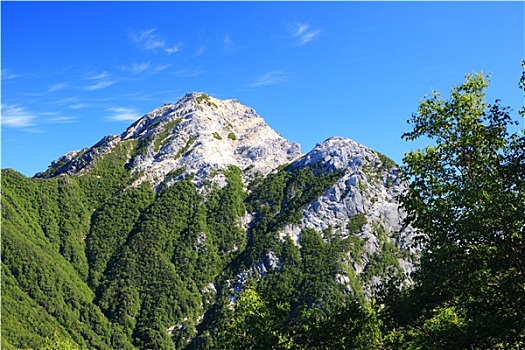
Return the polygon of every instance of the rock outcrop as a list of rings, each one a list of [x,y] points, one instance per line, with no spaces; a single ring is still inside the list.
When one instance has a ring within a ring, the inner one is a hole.
[[[247,182],[255,176],[263,176],[280,165],[288,163],[302,155],[298,144],[291,143],[278,134],[251,108],[245,106],[234,100],[220,100],[201,93],[192,93],[185,95],[177,104],[166,104],[145,115],[132,125],[123,134],[105,137],[93,147],[65,155],[51,164],[51,170],[44,174],[48,177],[63,173],[74,174],[87,167],[94,158],[110,150],[120,142],[134,140],[140,146],[140,153],[131,158],[129,164],[131,171],[140,174],[135,184],[148,182],[156,187],[165,182],[169,174],[178,173],[168,181],[172,182],[189,176],[193,176],[193,181],[199,188],[209,179],[221,187],[225,185],[224,178],[216,172],[233,165],[243,170],[244,177]],[[43,172],[36,176],[44,176]]]
[[[348,256],[350,262],[357,275],[363,273],[370,262],[381,254],[386,245],[390,244],[406,252],[405,257],[399,256],[397,268],[408,277],[413,268],[412,259],[418,252],[413,243],[413,228],[403,226],[403,221],[406,215],[400,206],[398,198],[406,189],[407,185],[402,179],[398,169],[392,160],[367,147],[342,137],[332,137],[316,146],[313,150],[292,164],[297,169],[312,167],[325,172],[342,171],[342,176],[316,200],[304,208],[300,224],[285,225],[280,233],[281,238],[288,236],[298,243],[302,229],[314,229],[320,232],[328,230],[335,231],[344,238],[355,236],[363,243],[358,256]],[[372,287],[381,281],[372,278],[365,286],[365,294],[370,295]],[[356,231],[351,222],[357,216],[362,216],[362,224]],[[347,281],[346,276],[340,277],[339,281]]]

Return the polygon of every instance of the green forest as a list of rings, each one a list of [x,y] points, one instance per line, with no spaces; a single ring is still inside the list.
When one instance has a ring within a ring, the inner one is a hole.
[[[353,235],[344,238],[335,230],[302,229],[298,245],[289,238],[279,239],[279,231],[284,225],[300,223],[302,210],[341,177],[341,171],[323,171],[323,167],[296,168],[284,165],[244,189],[241,169],[231,166],[222,172],[227,184],[201,195],[190,177],[154,190],[148,184],[132,185],[140,174],[129,172],[129,163],[146,146],[134,140],[126,140],[75,175],[50,176],[57,169],[49,169],[45,178],[29,178],[9,168],[1,171],[2,308],[1,319],[2,349],[495,349],[524,349],[525,341],[525,136],[511,116],[511,108],[485,101],[490,76],[478,73],[470,75],[445,98],[436,92],[424,98],[408,122],[412,129],[402,136],[407,141],[429,138],[433,145],[407,153],[399,170],[409,185],[400,200],[407,213],[405,223],[418,231],[417,245],[424,246],[409,284],[396,266],[400,252],[385,237],[381,255],[360,275],[343,262],[348,251],[357,259],[362,243],[356,238],[367,218],[362,214],[351,217],[347,228]],[[279,266],[262,275],[248,274],[241,289],[235,283],[236,277],[269,257],[269,251],[279,260]],[[363,283],[374,276],[389,277],[373,297],[363,294]],[[247,212],[254,215],[248,235],[240,220]],[[352,292],[333,278],[337,274],[348,276]],[[381,154],[383,171],[397,166]],[[525,70],[518,85],[525,92]],[[518,112],[525,119],[525,107]]]

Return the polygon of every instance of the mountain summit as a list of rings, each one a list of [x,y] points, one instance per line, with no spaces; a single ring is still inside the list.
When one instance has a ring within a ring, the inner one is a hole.
[[[49,170],[36,176],[53,176],[63,173],[73,174],[89,166],[94,157],[105,153],[124,141],[132,141],[136,143],[136,153],[129,159],[128,166],[132,172],[140,174],[135,183],[150,182],[156,187],[166,180],[168,176],[177,172],[172,181],[192,175],[194,182],[200,187],[205,180],[210,180],[217,170],[223,170],[232,165],[241,168],[246,178],[257,174],[264,176],[280,165],[288,163],[301,156],[300,146],[286,140],[270,127],[253,109],[241,104],[236,100],[220,100],[203,93],[188,93],[175,104],[166,104],[150,112],[131,125],[125,132],[117,136],[107,136],[94,146],[78,152],[69,153],[53,163]],[[219,177],[214,180],[220,187],[224,185],[224,180]]]

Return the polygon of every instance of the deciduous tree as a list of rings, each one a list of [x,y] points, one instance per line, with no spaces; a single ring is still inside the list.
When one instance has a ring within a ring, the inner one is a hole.
[[[403,202],[408,214],[407,222],[423,233],[420,237],[424,250],[419,269],[415,277],[416,284],[409,299],[419,306],[411,322],[427,325],[425,338],[434,340],[424,346],[428,348],[520,348],[525,344],[525,136],[519,132],[511,134],[509,130],[518,122],[512,120],[510,108],[501,107],[499,99],[492,105],[484,101],[489,77],[481,73],[467,75],[464,84],[452,89],[450,97],[446,99],[436,92],[422,101],[417,112],[409,121],[414,129],[402,136],[409,141],[424,138],[432,140],[434,145],[405,154],[403,170],[411,184]],[[427,323],[438,315],[438,310],[454,310],[456,316],[447,318],[440,317],[439,321],[454,319],[455,337],[435,337],[431,329],[448,329],[446,325],[432,328]],[[525,72],[519,87],[525,86]]]

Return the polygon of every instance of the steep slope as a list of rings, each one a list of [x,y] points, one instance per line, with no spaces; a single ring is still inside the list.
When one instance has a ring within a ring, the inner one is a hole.
[[[232,100],[223,101],[201,93],[190,93],[175,104],[166,104],[145,115],[119,135],[108,136],[92,147],[63,156],[35,178],[28,179],[11,170],[2,170],[3,255],[3,291],[7,291],[3,339],[3,348],[41,348],[55,329],[60,340],[92,348],[197,348],[208,349],[232,347],[229,339],[235,334],[234,319],[241,319],[235,306],[246,290],[254,290],[272,317],[262,334],[271,348],[277,333],[302,348],[312,339],[304,330],[312,326],[315,319],[332,321],[332,316],[357,301],[364,306],[384,281],[396,276],[406,278],[417,252],[412,249],[412,230],[401,225],[404,216],[395,197],[406,189],[393,162],[373,150],[348,139],[336,137],[325,140],[304,156],[298,147],[270,128],[252,109]],[[32,328],[39,317],[28,310],[39,306],[44,327]],[[26,321],[17,318],[17,307],[32,318]],[[55,284],[40,276],[55,275]]]
[[[207,334],[215,335],[215,340],[222,344],[245,344],[246,332],[250,332],[254,324],[244,326],[248,328],[238,334],[236,329],[242,329],[242,325],[233,326],[222,318],[216,319],[214,315],[228,315],[233,318],[242,319],[249,316],[240,311],[231,312],[231,306],[243,300],[244,290],[254,290],[254,299],[265,305],[264,318],[251,322],[261,322],[267,325],[253,334],[253,344],[273,344],[286,341],[298,348],[316,347],[326,324],[343,329],[353,320],[360,323],[369,317],[352,308],[355,301],[365,305],[383,283],[393,277],[407,280],[418,252],[413,247],[413,233],[411,227],[402,227],[403,213],[396,198],[406,187],[393,161],[369,148],[345,138],[333,137],[319,144],[308,154],[270,174],[254,188],[245,201],[248,213],[243,222],[249,222],[247,232],[249,239],[245,249],[228,267],[214,285],[219,294],[212,313],[203,321],[201,330],[191,345],[195,348],[209,348]],[[229,343],[228,337],[220,334],[237,334],[240,343]],[[332,348],[342,346],[331,343],[321,348]],[[314,327],[318,327],[319,335],[314,332]]]
[[[339,137],[333,137],[317,145],[311,152],[292,164],[293,169],[302,169],[310,167],[318,167],[328,174],[341,170],[341,177],[319,197],[303,209],[300,223],[287,225],[281,230],[280,237],[287,236],[298,242],[301,230],[310,229],[323,232],[329,229],[338,231],[343,239],[355,240],[359,250],[355,249],[347,256],[355,273],[361,276],[366,285],[365,292],[367,296],[371,296],[371,287],[380,284],[380,277],[388,276],[389,269],[394,268],[399,273],[409,275],[412,269],[412,257],[418,252],[414,247],[412,227],[403,227],[404,212],[400,208],[397,197],[406,190],[406,183],[402,181],[398,170],[393,161],[381,154],[352,140]],[[348,276],[342,276],[338,279],[343,283],[349,283]],[[394,254],[399,248],[406,253]]]

